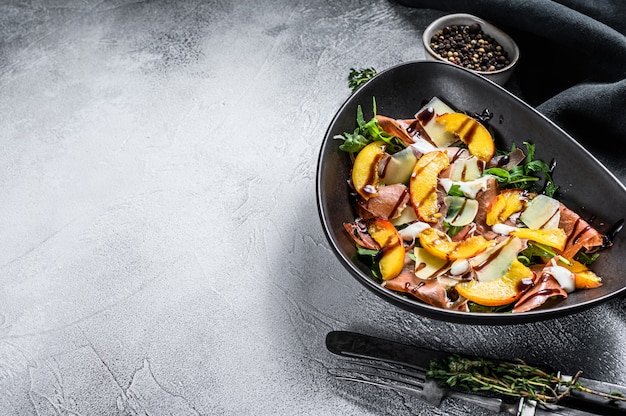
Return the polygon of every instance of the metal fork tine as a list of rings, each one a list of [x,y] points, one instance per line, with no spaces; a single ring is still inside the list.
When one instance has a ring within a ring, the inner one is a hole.
[[[404,368],[410,368],[415,370],[426,375],[427,369],[419,366],[408,363],[387,359],[356,354],[354,353],[344,352],[342,353],[344,356],[353,357],[359,359],[370,361],[376,361],[401,366]]]
[[[372,385],[381,388],[402,392],[410,395],[414,395],[418,394],[423,390],[400,385],[379,381],[369,380],[355,377],[343,376],[335,374],[335,379],[346,381],[355,382]],[[431,404],[439,404],[434,402]]]
[[[418,397],[434,406],[439,406],[444,395],[444,392],[436,387],[429,389],[429,393],[425,392],[424,387],[425,377],[410,372],[384,365],[362,362],[355,360],[341,360],[361,368],[332,368],[327,371],[334,376],[338,380],[365,384],[399,392]],[[378,369],[378,372],[372,371],[366,369]]]
[[[426,380],[426,373],[420,370],[415,370],[409,371],[401,367],[393,367],[389,365],[382,365],[370,362],[345,359],[340,359],[341,361],[362,367],[365,367],[384,371],[386,373],[376,373],[364,370],[352,370],[363,374],[386,379],[411,385],[422,388],[424,383]],[[411,379],[406,379],[400,378],[394,375],[402,375]]]
[[[345,381],[362,383],[417,396],[433,405],[438,406],[444,395],[444,391],[435,386],[430,386],[428,395],[425,391],[426,373],[421,369],[415,369],[409,370],[404,368],[404,364],[399,364],[383,362],[382,363],[372,362],[360,359],[340,358],[339,360],[353,366],[350,368],[336,368],[328,370],[330,374],[334,375],[336,379]],[[383,360],[373,360],[376,361],[385,361]]]

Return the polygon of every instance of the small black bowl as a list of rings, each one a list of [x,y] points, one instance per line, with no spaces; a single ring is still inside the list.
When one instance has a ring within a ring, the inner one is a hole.
[[[351,163],[349,155],[337,149],[342,142],[333,136],[353,131],[356,125],[357,105],[362,107],[366,120],[373,115],[373,97],[376,102],[377,114],[398,118],[412,118],[425,102],[434,96],[438,96],[459,109],[472,113],[481,113],[486,109],[493,113],[490,125],[495,134],[497,148],[508,150],[513,142],[523,148],[522,142],[528,141],[536,144],[536,158],[546,161],[557,160],[556,181],[560,187],[559,200],[579,214],[590,213],[604,220],[608,226],[619,223],[625,216],[623,211],[626,206],[626,188],[600,162],[564,131],[534,109],[491,81],[460,67],[435,61],[415,61],[401,64],[381,72],[351,95],[338,111],[327,130],[318,159],[316,190],[319,216],[330,245],[342,264],[359,282],[389,303],[413,313],[444,321],[469,324],[496,325],[518,324],[550,319],[582,311],[626,293],[626,256],[623,239],[616,238],[612,247],[603,252],[592,268],[603,280],[603,285],[599,288],[576,291],[563,300],[538,309],[522,313],[486,313],[453,311],[434,307],[406,295],[387,290],[371,277],[368,267],[356,259],[356,247],[342,225],[355,219],[355,213],[351,204],[349,182]]]

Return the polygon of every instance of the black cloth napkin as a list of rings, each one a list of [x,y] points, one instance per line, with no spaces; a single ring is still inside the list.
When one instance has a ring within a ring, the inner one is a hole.
[[[440,10],[451,13],[469,13],[480,17],[503,29],[512,36],[520,48],[520,60],[512,79],[505,87],[531,105],[566,131],[591,151],[607,152],[622,148],[626,142],[626,1],[622,0],[449,0],[394,0],[399,4],[410,7]]]

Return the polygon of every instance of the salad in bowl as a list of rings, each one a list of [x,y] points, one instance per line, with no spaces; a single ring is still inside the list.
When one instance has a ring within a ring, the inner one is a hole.
[[[460,67],[427,61],[402,63],[376,75],[357,89],[340,108],[329,126],[319,154],[317,177],[317,201],[321,222],[333,250],[344,267],[364,286],[391,303],[418,314],[454,322],[478,324],[502,324],[521,323],[562,316],[586,309],[626,292],[626,279],[622,276],[626,263],[621,240],[616,237],[624,222],[621,207],[626,206],[626,189],[597,159],[558,126],[501,87]]]
[[[356,220],[343,225],[355,243],[360,257],[371,266],[371,272],[385,288],[409,294],[435,307],[465,311],[509,310],[514,313],[525,312],[541,306],[547,301],[566,297],[575,290],[592,289],[602,285],[601,277],[589,268],[602,249],[611,244],[595,227],[554,197],[557,187],[551,179],[551,167],[544,161],[534,159],[534,144],[525,142],[525,148],[497,149],[491,133],[483,123],[490,116],[488,112],[472,115],[456,111],[436,95],[408,120],[376,114],[367,122],[358,106],[356,130],[334,137],[344,142],[338,148],[353,155],[353,162],[349,182],[353,193]]]

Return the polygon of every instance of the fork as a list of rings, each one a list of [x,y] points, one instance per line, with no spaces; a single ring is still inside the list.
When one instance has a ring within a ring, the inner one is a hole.
[[[438,408],[445,398],[458,399],[489,410],[495,413],[504,413],[515,416],[590,416],[594,414],[575,409],[565,408],[561,406],[539,407],[536,401],[522,398],[516,403],[511,403],[498,398],[460,392],[438,384],[435,380],[427,377],[426,369],[409,364],[402,364],[392,363],[382,360],[374,362],[371,358],[341,358],[337,359],[348,366],[331,368],[327,371],[338,380],[361,383],[375,386],[400,392],[414,396]]]

